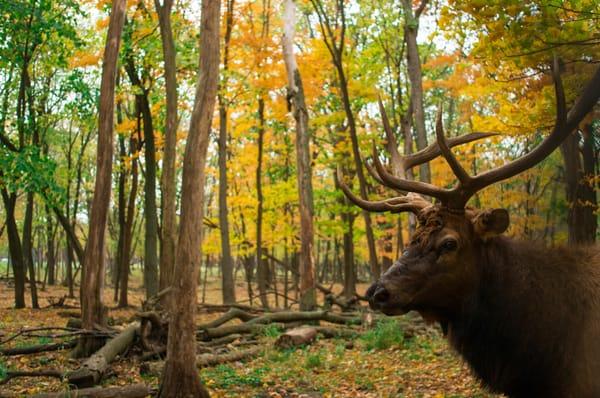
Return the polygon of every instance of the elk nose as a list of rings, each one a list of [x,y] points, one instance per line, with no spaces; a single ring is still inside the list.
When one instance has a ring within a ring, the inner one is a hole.
[[[372,300],[374,303],[379,305],[384,304],[389,300],[390,295],[388,291],[383,287],[380,286],[374,293],[372,297]]]

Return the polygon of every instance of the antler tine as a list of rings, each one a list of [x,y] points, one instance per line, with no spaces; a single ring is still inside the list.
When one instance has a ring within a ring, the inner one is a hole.
[[[431,203],[420,197],[416,196],[401,196],[379,201],[373,201],[365,200],[355,195],[344,182],[342,182],[340,176],[342,172],[338,169],[336,176],[337,182],[347,198],[353,203],[364,210],[371,212],[386,212],[397,213],[409,211],[418,214],[423,209],[431,205]]]
[[[434,142],[423,149],[414,153],[405,155],[403,158],[404,165],[406,169],[409,169],[432,160],[441,155],[441,152],[437,142]],[[446,138],[446,142],[449,148],[478,140],[498,135],[497,133],[478,132],[461,135],[457,137]]]
[[[440,106],[437,116],[436,125],[436,133],[437,143],[442,155],[462,185],[467,185],[471,179],[471,178],[462,166],[458,161],[452,152],[447,143],[446,139],[444,135],[442,115],[442,107]]]
[[[385,185],[393,189],[403,191],[419,193],[437,198],[444,202],[450,192],[446,189],[437,187],[428,183],[417,181],[413,181],[399,178],[389,173],[382,165],[378,157],[375,143],[373,143],[373,163],[378,174]]]
[[[362,161],[365,167],[371,176],[380,184],[386,186],[385,182],[383,181],[377,172],[373,167],[372,165],[367,162]]]
[[[555,86],[556,106],[557,110],[556,121],[551,133],[533,150],[517,159],[471,178],[470,183],[456,189],[456,195],[461,194],[461,200],[457,200],[456,204],[462,202],[463,206],[476,192],[494,183],[514,176],[534,166],[551,154],[578,125],[581,121],[593,108],[600,97],[600,68],[598,68],[591,80],[584,89],[582,94],[568,113],[566,109],[564,91],[558,65],[558,60],[555,56],[552,70]]]

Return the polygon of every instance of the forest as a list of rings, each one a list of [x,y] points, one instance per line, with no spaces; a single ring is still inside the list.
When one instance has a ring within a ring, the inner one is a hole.
[[[547,387],[541,379],[557,379],[540,365],[540,375],[527,375],[532,388],[493,379],[454,341],[458,314],[479,295],[470,293],[488,274],[475,266],[495,242],[526,241],[525,248],[498,249],[497,259],[548,249],[522,278],[540,277],[520,290],[517,277],[499,276],[523,309],[513,320],[528,319],[527,304],[538,305],[528,291],[554,310],[538,324],[574,324],[585,334],[600,294],[599,208],[600,168],[600,3],[596,0],[199,0],[0,0],[0,393],[0,397],[494,397],[547,396],[600,390],[560,372],[561,383]],[[549,332],[524,324],[516,335],[559,344],[576,338],[573,333]],[[416,277],[405,274],[414,257],[427,279],[407,304],[401,302]],[[547,358],[548,349],[533,350],[522,358]],[[562,262],[560,278],[541,265]],[[437,269],[426,268],[427,254],[435,252]],[[498,346],[529,344],[505,337]],[[574,348],[572,362],[586,357]],[[505,296],[488,283],[499,302]],[[594,361],[587,369],[600,371]]]

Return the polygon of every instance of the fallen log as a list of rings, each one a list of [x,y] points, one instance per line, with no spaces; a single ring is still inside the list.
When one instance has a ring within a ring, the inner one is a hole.
[[[228,353],[214,354],[201,354],[196,357],[196,365],[198,368],[209,367],[221,364],[238,361],[258,356],[262,349],[261,347],[257,346],[243,350],[233,351]],[[140,373],[144,375],[157,376],[161,374],[164,366],[164,361],[156,361],[158,362],[143,363],[140,367]]]
[[[301,327],[286,331],[286,332],[279,336],[275,343],[278,348],[285,349],[309,344],[313,342],[317,336],[317,332],[316,328],[312,327]]]
[[[238,319],[244,322],[252,320],[260,316],[258,316],[245,311],[234,307],[220,317],[214,320],[198,326],[198,329],[204,329],[215,328],[220,326],[234,319]]]
[[[118,387],[99,387],[68,390],[63,392],[49,393],[44,393],[31,396],[30,398],[143,398],[152,396],[157,392],[150,387],[143,384],[135,384],[131,385]],[[5,398],[22,397],[22,394],[17,394],[0,392],[0,398]]]
[[[140,324],[136,322],[130,325],[115,337],[107,342],[103,347],[86,360],[80,368],[67,374],[69,384],[75,385],[79,388],[91,387],[97,384],[101,379],[110,364],[117,355],[125,351],[132,343],[136,334],[139,333]]]
[[[62,379],[64,375],[63,372],[56,370],[43,370],[41,371],[7,371],[4,379],[0,380],[0,385],[7,384],[11,379],[25,377],[50,377]]]
[[[220,338],[233,334],[245,334],[249,333],[256,334],[261,332],[267,325],[263,324],[256,324],[242,323],[244,324],[222,326],[217,328],[212,328],[200,330],[197,333],[197,338],[203,341],[209,341],[213,339]],[[285,328],[285,324],[281,323],[274,324],[281,329]]]
[[[0,355],[8,356],[21,355],[34,354],[36,353],[54,351],[69,348],[75,347],[77,343],[77,340],[67,341],[58,343],[37,345],[30,346],[26,347],[22,347],[8,348],[0,349]]]
[[[348,325],[358,325],[362,322],[360,318],[352,318],[346,317],[326,311],[303,311],[297,312],[292,311],[286,312],[268,313],[247,322],[247,324],[260,324],[276,322],[281,322],[285,323],[294,322],[299,322],[322,321],[339,324]]]
[[[209,304],[205,303],[198,306],[198,312],[205,312],[209,313],[214,312],[224,312],[228,311],[232,308],[236,308],[247,312],[256,313],[263,313],[266,309],[258,307],[253,307],[248,305],[240,304]]]

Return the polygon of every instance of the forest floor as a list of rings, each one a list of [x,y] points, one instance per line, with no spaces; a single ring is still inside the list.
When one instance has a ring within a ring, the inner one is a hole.
[[[242,362],[235,362],[202,369],[201,378],[208,387],[213,397],[453,397],[496,397],[482,389],[460,358],[450,350],[447,343],[435,327],[420,328],[421,332],[404,334],[403,325],[408,325],[416,317],[406,316],[397,320],[389,318],[373,329],[365,331],[354,340],[340,339],[321,339],[306,347],[295,349],[281,350],[274,347],[274,342],[280,331],[275,328],[266,328],[257,339],[264,348],[258,357]],[[33,371],[53,369],[64,371],[76,369],[81,361],[70,359],[68,349],[36,354],[13,356],[0,356],[0,397],[7,393],[15,393],[29,396],[36,393],[65,390],[69,387],[65,381],[53,378],[16,378],[3,385],[2,380],[8,371]],[[0,341],[4,341],[24,328],[55,326],[64,327],[69,317],[77,316],[78,309],[53,308],[47,306],[67,294],[66,288],[59,286],[48,287],[40,293],[42,309],[13,309],[13,290],[3,279],[0,283]],[[140,360],[131,355],[114,361],[108,374],[101,383],[106,386],[122,386],[139,382],[158,387],[158,377],[140,375]],[[135,286],[130,293],[132,307],[127,309],[109,309],[109,317],[115,328],[133,321],[143,299],[143,291]],[[0,345],[0,349],[58,342],[61,338],[35,337],[31,338],[17,338],[5,344]],[[216,278],[206,285],[206,303],[220,303],[219,283]],[[198,314],[198,323],[214,319],[221,314]],[[106,289],[104,302],[113,305],[111,289]],[[67,299],[65,305],[78,306],[77,300]],[[245,293],[245,285],[239,284],[239,297]]]

